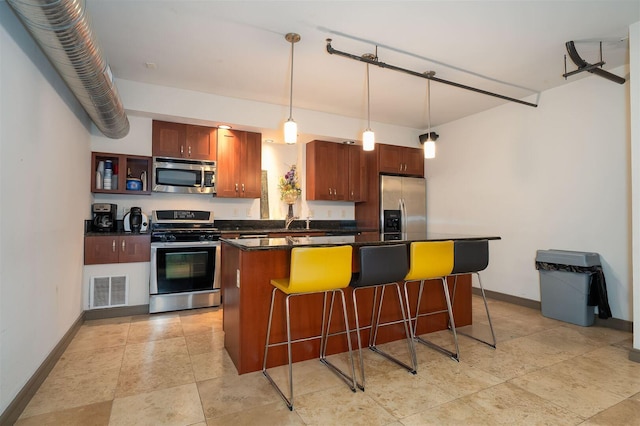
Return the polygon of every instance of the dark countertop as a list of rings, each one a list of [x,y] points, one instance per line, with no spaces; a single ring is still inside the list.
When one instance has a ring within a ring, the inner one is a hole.
[[[381,245],[403,243],[408,243],[416,241],[472,240],[500,240],[501,238],[497,236],[479,236],[429,233],[403,234],[399,240],[386,240],[382,234],[369,234],[359,235],[327,236],[295,236],[279,238],[222,238],[221,241],[245,251],[262,250],[290,249],[294,247],[317,246],[344,245],[360,246],[365,245]]]
[[[289,229],[285,229],[285,220],[233,220],[217,219],[214,226],[221,232],[223,238],[225,234],[232,234],[245,235],[258,237],[262,234],[285,233],[294,235],[317,232],[321,232],[333,235],[356,235],[362,232],[376,231],[378,229],[358,228],[355,220],[310,220],[309,225],[309,229],[306,229],[306,219],[300,219],[296,220],[290,225]],[[138,235],[129,232],[125,233],[122,219],[117,221],[117,231],[111,232],[100,232],[92,231],[91,220],[84,220],[85,235],[89,236],[130,235]],[[139,234],[140,235],[150,234],[150,231],[146,231]]]
[[[215,225],[223,234],[226,233],[254,234],[272,232],[307,232],[311,231],[326,232],[350,232],[352,233],[363,232],[363,230],[358,228],[355,220],[309,220],[309,229],[306,229],[306,219],[298,219],[292,222],[289,229],[285,229],[285,220],[215,220]]]
[[[285,233],[294,235],[317,232],[322,232],[334,235],[356,235],[362,232],[373,231],[377,231],[377,229],[372,229],[358,228],[355,220],[309,220],[309,229],[306,228],[306,219],[298,219],[291,223],[289,228],[285,230],[285,220],[216,220],[215,225],[221,232],[223,237],[227,234],[235,234],[262,237],[260,234],[278,233]]]
[[[122,231],[106,232],[88,231],[89,232],[85,232],[85,236],[150,236],[151,234],[152,233],[144,231],[146,232],[135,233]]]

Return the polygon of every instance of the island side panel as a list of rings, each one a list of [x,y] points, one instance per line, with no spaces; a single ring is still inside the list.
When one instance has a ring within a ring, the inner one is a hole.
[[[236,272],[239,268],[241,250],[223,242],[221,245],[221,286],[223,310],[223,329],[225,333],[224,340],[224,346],[239,371],[241,345],[240,312],[240,290],[236,284]]]

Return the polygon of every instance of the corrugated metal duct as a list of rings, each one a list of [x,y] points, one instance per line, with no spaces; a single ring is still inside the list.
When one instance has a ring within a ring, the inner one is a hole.
[[[88,16],[85,11],[84,0],[6,0],[39,45],[101,132],[109,138],[118,139],[127,135],[129,131],[129,122],[125,113],[120,97],[114,84],[111,72],[94,37]]]

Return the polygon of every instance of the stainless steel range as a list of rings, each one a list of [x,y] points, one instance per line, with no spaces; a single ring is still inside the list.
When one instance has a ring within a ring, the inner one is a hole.
[[[221,305],[220,282],[220,232],[214,225],[213,212],[193,210],[154,210],[151,223],[151,251],[150,296],[149,309],[151,313],[215,306]]]

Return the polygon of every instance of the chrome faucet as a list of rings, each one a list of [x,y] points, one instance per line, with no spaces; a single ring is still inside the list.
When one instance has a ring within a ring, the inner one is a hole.
[[[298,217],[294,216],[287,216],[285,220],[285,229],[288,230],[289,228],[289,227],[293,221],[299,219]]]

